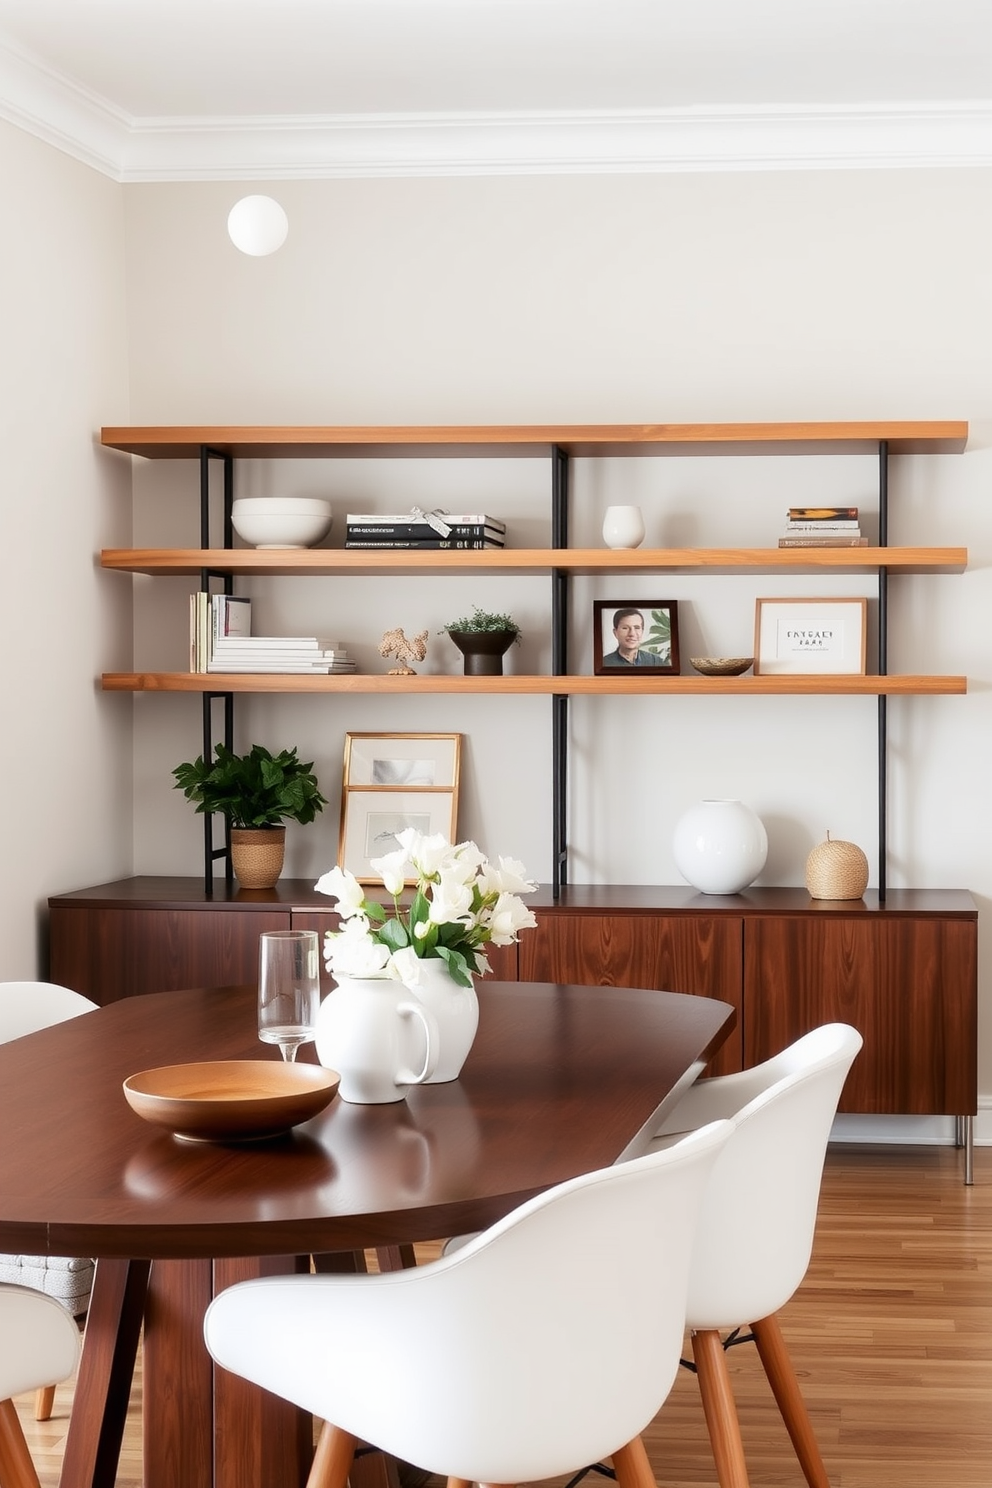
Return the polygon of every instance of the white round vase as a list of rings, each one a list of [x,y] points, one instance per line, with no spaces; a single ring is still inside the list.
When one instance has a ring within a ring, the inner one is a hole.
[[[677,823],[673,839],[673,853],[678,869],[689,883],[703,893],[716,894],[736,893],[751,884],[764,867],[768,847],[767,834],[761,820],[751,808],[738,800],[703,800],[687,810]]]
[[[607,546],[614,549],[630,549],[638,547],[645,537],[645,529],[641,509],[635,505],[619,505],[607,507],[603,525],[603,538]]]
[[[425,1082],[434,1071],[438,1049],[437,1026],[430,1012],[397,981],[384,978],[340,978],[337,987],[322,1000],[316,1020],[315,1045],[319,1064],[340,1074],[339,1095],[343,1101],[359,1104],[391,1103],[402,1100],[411,1086]]]
[[[418,961],[419,982],[406,984],[407,990],[419,999],[433,1016],[437,1026],[438,1054],[434,1071],[423,1083],[446,1083],[458,1078],[476,1036],[479,1018],[478,998],[474,987],[462,987],[453,981],[442,958],[426,957]]]

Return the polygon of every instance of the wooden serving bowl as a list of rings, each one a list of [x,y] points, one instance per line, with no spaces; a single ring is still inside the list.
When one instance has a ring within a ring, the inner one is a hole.
[[[237,1060],[189,1063],[144,1070],[123,1081],[124,1095],[137,1116],[186,1140],[219,1142],[259,1140],[283,1133],[321,1112],[336,1095],[341,1077],[335,1072],[319,1066],[261,1060]]]

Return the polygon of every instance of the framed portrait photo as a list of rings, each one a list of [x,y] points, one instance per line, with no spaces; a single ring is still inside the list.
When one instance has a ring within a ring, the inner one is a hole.
[[[398,850],[398,833],[410,827],[426,835],[441,833],[450,841],[455,841],[456,817],[456,799],[454,791],[387,789],[354,789],[343,792],[339,864],[354,874],[360,883],[380,883],[380,877],[371,866],[371,860]]]
[[[612,677],[628,672],[640,675],[678,675],[680,671],[677,604],[674,600],[647,601],[635,600],[595,600],[593,607],[593,640],[594,674]]]
[[[862,675],[866,672],[867,602],[865,598],[817,598],[799,599],[757,599],[756,604],[754,658],[754,675]]]
[[[391,734],[347,733],[345,737],[344,770],[344,787],[394,788],[425,788],[458,790],[461,734]]]

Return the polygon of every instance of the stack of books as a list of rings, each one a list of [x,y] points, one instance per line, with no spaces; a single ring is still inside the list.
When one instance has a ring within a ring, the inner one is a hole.
[[[292,673],[297,674],[354,672],[357,666],[339,642],[318,637],[251,636],[217,639],[206,671],[213,673]]]
[[[220,595],[197,591],[190,595],[189,608],[190,623],[189,636],[190,672],[203,673],[208,672],[210,659],[218,636],[249,636],[251,626],[251,599],[225,594]]]
[[[869,540],[861,534],[858,507],[789,507],[785,534],[779,540],[778,547],[857,546],[867,546]]]
[[[197,592],[190,596],[190,671],[204,673],[335,673],[356,671],[356,665],[338,641],[312,636],[252,636],[251,631],[251,599],[244,597]]]
[[[456,550],[502,548],[505,544],[506,528],[504,523],[486,514],[449,514],[438,511],[425,512],[415,507],[411,512],[401,515],[347,514],[345,548]]]

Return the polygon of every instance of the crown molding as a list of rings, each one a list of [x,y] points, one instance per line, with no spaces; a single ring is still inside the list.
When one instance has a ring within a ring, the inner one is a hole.
[[[122,179],[121,168],[132,121],[105,99],[85,89],[71,80],[42,66],[28,54],[0,37],[0,117],[38,138],[113,178]]]
[[[501,175],[986,167],[992,164],[992,101],[882,105],[555,112],[166,118],[133,117],[0,40],[0,117],[120,182]]]

